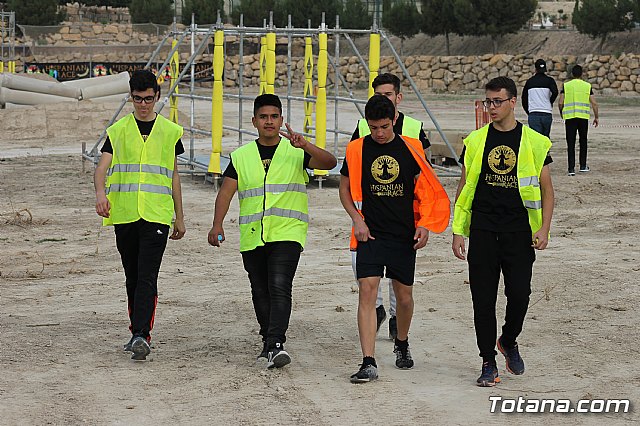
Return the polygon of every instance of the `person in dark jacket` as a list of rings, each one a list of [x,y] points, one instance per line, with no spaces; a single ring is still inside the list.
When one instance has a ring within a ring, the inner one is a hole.
[[[538,59],[535,63],[536,74],[528,79],[524,87],[522,97],[522,105],[524,110],[528,116],[528,124],[530,128],[545,136],[549,137],[552,123],[552,106],[558,95],[558,90],[557,85],[554,79],[546,74],[547,68],[546,62],[542,59]]]

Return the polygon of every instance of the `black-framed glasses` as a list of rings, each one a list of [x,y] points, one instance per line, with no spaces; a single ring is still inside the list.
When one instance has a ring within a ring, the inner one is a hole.
[[[133,102],[138,103],[142,103],[144,100],[144,103],[149,104],[155,101],[156,97],[155,95],[151,96],[142,97],[137,95],[133,95],[132,98]]]
[[[499,108],[502,104],[504,102],[511,100],[511,98],[503,99],[488,99],[483,100],[482,103],[485,108],[489,108],[492,104],[497,108]]]

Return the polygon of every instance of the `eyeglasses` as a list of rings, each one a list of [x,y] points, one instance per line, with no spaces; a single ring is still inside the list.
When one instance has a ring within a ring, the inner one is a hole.
[[[150,96],[142,97],[137,95],[133,95],[132,98],[133,102],[137,103],[141,103],[144,101],[145,104],[149,104],[155,101],[156,97],[154,94],[154,96]]]
[[[489,108],[492,104],[497,108],[501,106],[503,102],[509,101],[512,98],[502,99],[488,99],[488,98],[484,100],[483,99],[482,103],[485,108]]]

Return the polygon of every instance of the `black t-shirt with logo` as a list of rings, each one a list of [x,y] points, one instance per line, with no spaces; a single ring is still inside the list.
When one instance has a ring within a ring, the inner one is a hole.
[[[404,142],[397,134],[391,142],[384,144],[378,144],[369,134],[363,141],[362,164],[362,185],[363,199],[362,212],[372,237],[401,241],[412,241],[415,234],[415,228],[413,206],[415,182],[415,176],[420,173],[420,167]],[[343,176],[349,176],[346,158],[340,171]]]
[[[155,120],[149,121],[141,121],[136,118],[136,122],[140,133],[145,143],[147,139],[152,130]],[[111,142],[108,136],[100,151],[103,153],[108,153],[113,154],[113,150]],[[185,152],[181,139],[179,139],[175,146],[175,155],[177,156]]]
[[[260,157],[262,161],[265,172],[268,172],[269,167],[278,146],[278,144],[270,146],[260,144],[256,139],[256,142]],[[231,159],[228,165],[223,174],[224,177],[228,177],[238,181],[238,176],[237,171],[234,166]],[[303,168],[309,168],[309,164],[311,157],[308,153],[304,152]]]
[[[530,230],[528,215],[522,201],[518,187],[517,166],[517,161],[523,126],[519,121],[513,130],[504,132],[496,130],[493,125],[489,126],[483,157],[481,169],[472,206],[472,214],[470,228],[495,232],[514,232]],[[459,161],[463,163],[466,149],[464,148]],[[551,157],[547,155],[544,164],[552,163]]]

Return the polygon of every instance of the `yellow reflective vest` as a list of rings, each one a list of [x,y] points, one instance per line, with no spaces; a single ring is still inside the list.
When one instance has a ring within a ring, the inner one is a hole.
[[[421,122],[406,115],[404,115],[403,120],[402,132],[401,135],[411,137],[409,138],[419,139],[420,130],[422,129],[422,124]],[[367,122],[365,118],[363,118],[358,121],[358,129],[359,137],[363,137],[370,134],[370,130]]]
[[[306,188],[309,178],[304,168],[304,151],[292,146],[288,139],[282,137],[266,173],[255,140],[231,152],[231,158],[238,175],[238,195],[240,207],[239,225],[240,229],[240,252],[252,250],[268,242],[283,241],[294,241],[305,247],[308,225],[308,201]]]
[[[145,142],[142,138],[133,113],[124,117],[108,128],[107,132],[113,148],[113,155],[110,167],[107,172],[106,193],[111,206],[110,217],[103,220],[103,225],[121,224],[134,222],[142,218],[146,221],[170,225],[174,214],[174,205],[172,195],[172,179],[174,171],[175,146],[183,133],[182,127],[168,120],[161,115],[157,115],[154,125]]]
[[[564,83],[564,105],[562,115],[564,120],[575,118],[590,119],[590,102],[591,84],[581,79],[577,78]]]
[[[542,226],[542,203],[540,187],[540,175],[551,144],[549,138],[538,133],[526,126],[522,126],[522,133],[517,161],[517,176],[520,196],[527,211],[532,234],[538,231]],[[464,141],[465,148],[464,162],[466,173],[466,181],[455,204],[452,228],[453,233],[458,235],[469,236],[472,211],[471,209],[482,165],[487,135],[490,124],[472,132]]]

